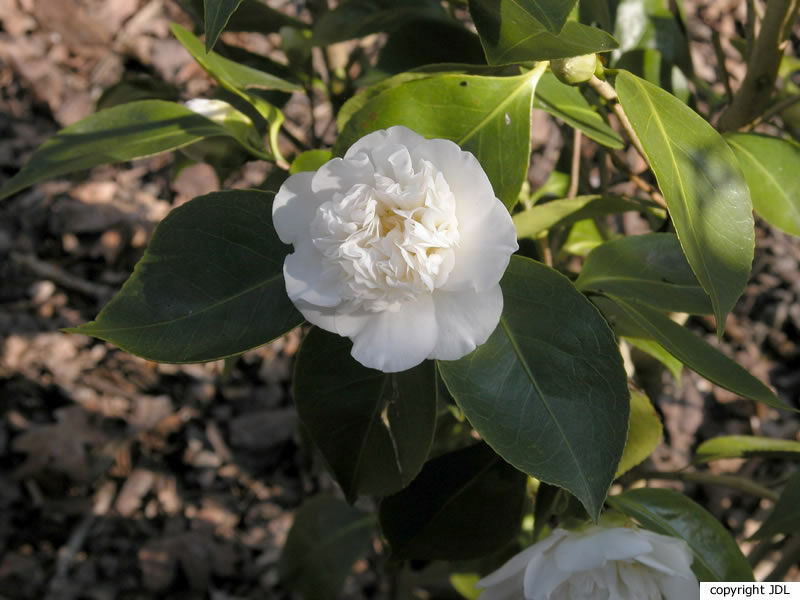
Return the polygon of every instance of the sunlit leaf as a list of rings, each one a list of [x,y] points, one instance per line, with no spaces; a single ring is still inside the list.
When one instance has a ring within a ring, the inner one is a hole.
[[[237,190],[213,193],[196,198],[173,210],[157,227],[144,255],[120,291],[103,309],[95,320],[68,331],[104,339],[134,354],[158,362],[204,362],[231,356],[266,343],[295,327],[303,320],[287,296],[283,276],[283,261],[288,249],[278,238],[272,226],[271,204],[274,193]]]
[[[759,215],[771,224],[790,234],[800,237],[800,156],[800,147],[797,143],[779,138],[750,133],[736,133],[725,136],[726,140],[735,153],[748,184],[754,209]]]
[[[549,71],[543,75],[537,87],[534,99],[534,107],[544,110],[573,127],[580,130],[588,137],[605,146],[616,149],[624,147],[624,142],[618,133],[608,125],[598,112],[589,103],[577,88],[561,82]]]
[[[200,115],[179,104],[158,100],[143,100],[119,105],[96,113],[62,130],[39,147],[28,162],[0,191],[0,198],[4,198],[40,181],[60,175],[90,168],[94,166],[139,158],[179,148],[210,136],[233,136],[235,132]]]
[[[661,440],[662,426],[660,418],[646,395],[631,389],[630,420],[629,431],[622,458],[617,468],[616,477],[618,477],[646,459],[655,449]]]
[[[498,197],[509,207],[516,203],[523,182],[527,174],[530,152],[530,117],[533,89],[538,72],[533,71],[514,77],[494,77],[449,73],[416,77],[393,86],[388,83],[381,84],[376,94],[371,93],[346,122],[334,147],[334,154],[341,154],[358,139],[372,131],[399,124],[407,126],[425,137],[450,139],[477,157],[487,174]]]
[[[749,276],[754,250],[754,226],[748,188],[734,155],[721,136],[701,117],[675,97],[655,86],[626,72],[621,72],[616,78],[616,88],[621,102],[643,146],[665,199],[683,250],[697,278],[710,297],[717,322],[718,336],[723,333],[726,316],[742,292]]]
[[[800,461],[800,441],[745,435],[733,435],[731,436],[720,436],[704,441],[695,452],[695,462],[703,462],[728,458],[771,457],[792,458]]]

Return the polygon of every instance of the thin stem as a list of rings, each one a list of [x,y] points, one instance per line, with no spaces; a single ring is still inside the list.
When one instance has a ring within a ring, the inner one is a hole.
[[[758,34],[753,44],[751,52],[748,57],[747,70],[743,81],[730,104],[721,116],[718,125],[721,130],[736,130],[750,122],[766,110],[772,97],[785,42],[800,8],[800,0],[771,0],[766,5],[766,11]]]
[[[733,93],[730,82],[730,76],[725,61],[725,55],[721,43],[719,32],[715,30],[712,35],[712,41],[721,78],[725,87],[727,101],[730,102],[733,97]]]
[[[723,475],[706,472],[686,471],[668,472],[646,471],[638,474],[640,478],[645,479],[676,480],[725,487],[755,496],[764,498],[774,502],[778,500],[779,494],[767,488],[748,479],[732,475]]]
[[[594,76],[587,82],[601,97],[611,104],[613,110],[619,120],[621,125],[627,134],[636,149],[647,162],[647,156],[641,143],[621,104],[619,102],[617,93],[611,84]]]
[[[609,156],[613,164],[620,170],[625,172],[633,183],[640,189],[649,195],[653,201],[657,203],[665,209],[667,209],[666,201],[657,189],[645,180],[632,172],[628,165],[623,162],[614,152],[608,152]]]
[[[757,118],[751,123],[742,128],[747,132],[759,124],[767,121],[777,114],[783,111],[797,103],[800,102],[800,94],[795,94],[797,95],[790,96],[774,104],[765,111],[761,116]]]
[[[567,198],[573,198],[577,195],[579,182],[580,168],[582,134],[578,128],[573,130],[573,147],[570,177],[570,184],[567,193]]]
[[[784,577],[791,567],[800,562],[800,536],[792,536],[784,545],[782,552],[782,557],[774,568],[764,580],[770,582],[782,581]]]

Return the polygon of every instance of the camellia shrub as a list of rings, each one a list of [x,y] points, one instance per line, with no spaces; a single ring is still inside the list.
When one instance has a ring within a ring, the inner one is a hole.
[[[800,236],[800,148],[790,137],[798,95],[790,76],[800,63],[785,52],[798,9],[797,1],[755,2],[740,48],[747,73],[734,93],[696,76],[689,51],[682,2],[541,0],[351,0],[306,2],[297,19],[256,0],[185,0],[185,8],[198,19],[195,33],[175,24],[173,34],[218,85],[211,97],[177,104],[140,93],[68,127],[43,144],[1,192],[4,197],[49,177],[173,150],[214,166],[222,178],[244,160],[265,160],[274,167],[259,189],[221,191],[196,198],[173,210],[159,225],[129,280],[94,320],[74,329],[156,362],[229,361],[300,326],[305,335],[296,359],[292,392],[304,435],[342,491],[313,498],[298,510],[280,562],[285,584],[309,599],[335,598],[352,565],[377,537],[394,597],[418,597],[406,574],[439,569],[454,587],[439,597],[540,600],[570,598],[697,599],[700,581],[753,581],[752,568],[725,527],[691,498],[673,490],[612,484],[649,456],[661,438],[661,423],[650,401],[635,384],[635,364],[625,367],[623,351],[638,347],[678,374],[683,366],[741,397],[785,411],[797,410],[756,377],[684,326],[678,315],[709,315],[722,338],[727,316],[746,286],[754,253],[754,212],[775,227]],[[799,532],[798,471],[775,491],[747,478],[705,478],[775,502],[756,539]],[[313,135],[310,146],[283,130],[285,102],[297,92],[331,105],[339,132],[330,148]],[[530,190],[531,132],[534,109],[556,118],[567,142],[544,187]],[[742,436],[710,439],[697,448],[697,463],[728,457],[800,456],[798,441]],[[278,35],[286,64],[245,52],[218,39],[225,28]],[[636,213],[644,232],[628,236],[616,215]]]

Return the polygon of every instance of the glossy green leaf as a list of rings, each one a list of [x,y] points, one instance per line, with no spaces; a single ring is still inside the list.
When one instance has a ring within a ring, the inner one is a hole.
[[[94,166],[139,158],[179,148],[210,136],[231,136],[233,132],[179,104],[158,100],[142,100],[121,105],[98,112],[62,130],[39,147],[28,162],[0,191],[0,198],[6,197],[40,181],[60,175],[90,168]]]
[[[506,463],[484,444],[478,444],[437,457],[428,462],[419,475],[405,490],[381,500],[379,514],[382,531],[389,543],[392,559],[434,559],[455,560],[481,557],[502,548],[518,534],[525,500],[525,475]]]
[[[564,26],[571,11],[576,3],[576,0],[517,0],[516,4],[525,9],[528,13],[534,17],[549,31],[556,34],[560,32]]]
[[[315,149],[302,152],[292,161],[289,172],[292,175],[300,172],[309,171],[315,171],[324,164],[333,158],[331,151],[323,149]]]
[[[735,541],[719,521],[703,508],[679,492],[667,489],[639,488],[608,498],[610,505],[638,521],[646,528],[659,533],[676,537],[686,541],[694,556],[692,569],[701,581],[753,581],[752,570]]]
[[[266,34],[280,31],[281,27],[287,26],[297,28],[308,27],[305,23],[269,6],[263,0],[243,0],[236,11],[232,13],[224,30],[235,32],[247,31]],[[205,28],[204,20],[205,16],[205,0],[178,0],[179,4],[199,23]]]
[[[585,219],[632,211],[641,212],[646,210],[657,211],[656,207],[641,202],[616,195],[590,195],[559,199],[544,203],[539,203],[527,210],[515,214],[513,218],[519,237],[527,237],[534,238],[545,231],[557,226],[566,226]]]
[[[626,72],[621,72],[616,79],[616,88],[621,102],[644,148],[666,202],[684,253],[700,283],[709,295],[717,321],[718,336],[723,333],[726,316],[744,289],[749,276],[754,250],[754,226],[748,188],[734,155],[721,136],[701,117],[675,97],[655,86]]]
[[[626,336],[623,338],[634,347],[639,350],[647,354],[651,357],[662,363],[672,375],[679,384],[682,376],[683,363],[672,355],[659,343],[649,338],[641,338]]]
[[[589,103],[577,87],[567,85],[559,81],[552,73],[548,72],[544,74],[537,86],[533,104],[534,108],[542,109],[573,127],[580,130],[588,137],[605,146],[615,149],[624,148],[624,142],[620,135],[606,123],[602,116]]]
[[[595,248],[588,256],[575,285],[583,292],[607,293],[619,297],[633,299],[660,310],[696,314],[709,314],[711,310],[710,299],[698,282],[687,261],[676,237],[667,233],[652,233],[641,235],[624,237],[609,241]]]
[[[563,252],[580,256],[587,256],[590,251],[606,241],[604,235],[600,231],[596,222],[594,219],[584,219],[573,224],[566,239],[561,248]]]
[[[204,25],[206,38],[205,43],[206,52],[211,51],[232,15],[239,7],[243,0],[204,0]]]
[[[297,591],[307,600],[335,600],[340,597],[342,586],[354,563],[366,555],[374,533],[374,517],[350,506],[343,501],[329,496],[317,496],[306,502],[296,513],[281,554],[279,568],[282,582]]]
[[[800,532],[800,495],[800,470],[796,470],[786,483],[784,488],[773,509],[759,530],[753,535],[753,539],[762,539],[770,537],[776,534],[795,534]]]
[[[763,218],[771,224],[790,234],[800,236],[800,156],[800,144],[775,137],[751,133],[735,133],[726,136],[726,140],[733,150],[743,171],[749,187],[754,210]]]
[[[312,40],[313,44],[323,46],[379,32],[390,32],[418,19],[446,20],[447,15],[439,3],[428,0],[405,0],[399,3],[391,0],[348,0],[338,4],[335,8],[322,14],[314,25]]]
[[[240,353],[268,342],[300,324],[303,320],[286,294],[282,270],[284,258],[289,248],[281,243],[272,226],[271,204],[274,193],[237,190],[213,193],[196,198],[173,210],[157,227],[143,257],[118,294],[104,307],[95,320],[68,331],[104,339],[129,352],[153,361],[178,363],[211,361]]]
[[[676,323],[663,314],[633,300],[612,297],[614,303],[624,317],[630,320],[644,335],[620,331],[620,335],[633,335],[633,337],[651,337],[685,365],[710,381],[741,396],[767,404],[774,407],[791,410],[791,407],[777,397],[767,386],[735,362],[684,327]]]
[[[659,50],[647,48],[638,48],[625,52],[614,64],[614,68],[626,70],[662,88],[675,96],[685,103],[689,105],[692,95],[687,78],[682,70],[666,60]]]
[[[426,361],[414,368],[398,373],[387,373],[367,368],[355,361],[349,353],[352,346],[350,339],[315,328],[307,335],[298,354],[294,380],[294,396],[299,417],[348,499],[353,500],[360,494],[383,495],[394,493],[409,484],[420,471],[432,444],[436,421],[436,385],[434,362]]]
[[[425,137],[450,139],[476,156],[486,172],[498,197],[509,207],[516,203],[523,182],[526,178],[530,152],[530,114],[533,91],[538,72],[532,71],[515,77],[490,77],[450,73],[416,78],[388,88],[367,100],[347,121],[334,147],[334,154],[340,155],[357,140],[371,131],[399,124],[405,125]]]
[[[189,31],[177,24],[173,24],[171,28],[174,35],[184,46],[198,63],[225,88],[235,93],[242,90],[252,89],[279,90],[288,92],[303,91],[299,85],[282,79],[266,72],[249,67],[227,59],[212,51],[207,52],[202,42]]]
[[[731,436],[720,436],[704,441],[695,452],[695,462],[705,462],[719,459],[732,458],[767,457],[800,459],[800,441],[745,435],[733,435]]]
[[[567,21],[558,34],[554,33],[545,26],[531,10],[532,5],[539,3],[528,0],[469,0],[470,11],[482,42],[487,59],[490,64],[506,64],[568,57],[610,50],[617,47],[617,43],[612,36],[601,30],[572,21]]]
[[[662,426],[660,418],[646,395],[631,389],[630,400],[630,421],[627,439],[622,457],[617,468],[616,477],[618,477],[643,461],[653,452],[661,440],[662,432]]]
[[[615,62],[623,53],[636,49],[651,49],[657,51],[670,63],[678,66],[689,76],[693,71],[689,45],[683,27],[666,7],[663,0],[620,0],[616,10],[616,19],[614,34],[619,43],[619,48],[612,53],[612,57]]]
[[[621,457],[627,433],[629,412],[629,394],[626,376],[615,339],[603,318],[583,295],[564,277],[553,270],[529,259],[513,256],[501,283],[504,295],[504,307],[499,326],[486,342],[469,355],[457,361],[439,361],[439,369],[448,388],[475,429],[505,460],[537,479],[565,488],[580,499],[592,517],[597,517]]]

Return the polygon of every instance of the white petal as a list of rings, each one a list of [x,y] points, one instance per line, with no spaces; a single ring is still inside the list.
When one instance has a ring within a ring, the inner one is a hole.
[[[327,273],[323,268],[324,263],[322,255],[313,245],[310,241],[297,241],[295,247],[295,252],[286,257],[283,270],[287,293],[293,303],[304,301],[310,304],[322,307],[330,307],[338,305],[342,300],[341,294],[342,280],[341,274],[330,268]]]
[[[655,578],[656,582],[665,600],[699,600],[699,585],[697,579],[692,576],[693,578],[673,577],[662,575]]]
[[[560,569],[572,571],[582,571],[600,567],[608,561],[631,558],[643,553],[649,552],[652,548],[651,544],[645,539],[637,535],[636,530],[625,528],[593,528],[589,534],[579,534],[574,538],[564,541],[555,551],[555,560]]]
[[[334,193],[345,193],[355,185],[360,184],[371,183],[374,175],[374,169],[368,157],[362,154],[345,159],[335,158],[322,165],[316,172],[312,173],[313,179],[311,186],[314,193],[319,196],[321,202],[331,200]]]
[[[364,311],[348,312],[343,312],[340,306],[328,308],[310,305],[299,301],[296,306],[308,322],[321,328],[345,337],[352,337],[356,335],[367,325],[373,314]]]
[[[475,292],[471,290],[456,292],[437,291],[433,296],[436,309],[436,318],[438,326],[438,338],[435,347],[428,358],[446,360],[456,360],[470,353],[479,345],[485,342],[498,325],[503,306],[503,299],[501,287],[497,284],[483,292]]]
[[[400,144],[406,147],[410,152],[420,144],[429,140],[406,127],[397,125],[384,130],[375,131],[363,137],[353,144],[347,151],[344,158],[349,159],[360,153],[365,153],[371,156],[373,149],[382,147],[387,144],[395,145]]]
[[[406,370],[419,364],[429,355],[436,341],[437,333],[434,304],[430,296],[424,295],[411,302],[406,302],[397,312],[387,311],[379,312],[370,317],[364,328],[355,335],[352,356],[363,365],[386,372],[396,372]]]
[[[297,239],[309,238],[309,226],[321,202],[319,198],[312,192],[311,184],[314,174],[313,172],[303,172],[291,176],[285,181],[274,198],[272,207],[273,223],[279,237],[285,244],[294,244]]]
[[[507,580],[516,579],[520,575],[520,587],[521,585],[521,577],[530,561],[543,550],[535,544],[517,554],[506,562],[500,568],[481,579],[476,585],[478,587],[488,587],[497,585]]]
[[[669,536],[643,530],[641,534],[651,541],[653,548],[651,552],[637,557],[638,561],[652,568],[669,575],[692,576],[691,565],[693,557],[687,543],[683,540]]]

